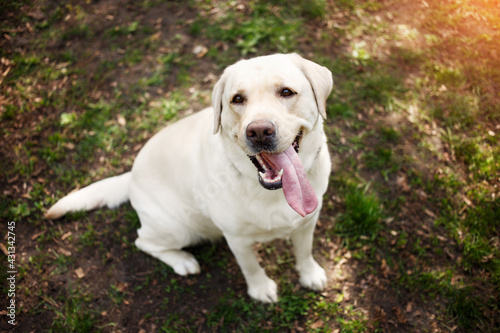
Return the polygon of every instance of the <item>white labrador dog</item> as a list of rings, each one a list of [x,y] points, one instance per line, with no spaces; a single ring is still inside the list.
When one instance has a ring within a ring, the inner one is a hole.
[[[249,296],[263,302],[277,302],[277,284],[268,277],[253,253],[252,244],[279,238],[291,238],[301,285],[314,290],[322,290],[326,283],[326,273],[312,257],[313,233],[321,207],[321,199],[327,188],[331,165],[323,127],[326,100],[332,89],[332,75],[328,69],[294,54],[277,54],[240,61],[227,68],[215,86],[212,94],[213,106],[168,126],[150,139],[138,155],[130,172],[102,180],[64,197],[47,211],[47,218],[56,219],[71,211],[88,210],[104,206],[115,207],[128,200],[137,212],[141,223],[136,242],[137,247],[171,266],[177,274],[183,275],[200,273],[200,268],[196,259],[183,248],[205,240],[226,239],[246,279]]]

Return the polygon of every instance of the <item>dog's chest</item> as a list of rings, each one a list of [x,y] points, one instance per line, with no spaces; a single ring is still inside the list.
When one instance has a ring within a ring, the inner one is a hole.
[[[257,241],[268,241],[277,238],[288,238],[294,231],[302,226],[309,218],[303,218],[290,208],[280,190],[272,191],[262,190],[258,189],[257,193],[239,193],[220,197],[218,201],[211,209],[211,218],[218,227],[225,233],[250,237]]]

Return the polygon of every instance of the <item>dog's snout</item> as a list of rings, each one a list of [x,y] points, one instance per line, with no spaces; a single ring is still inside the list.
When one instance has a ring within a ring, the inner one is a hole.
[[[276,129],[273,123],[269,121],[265,120],[259,120],[251,122],[247,127],[246,132],[247,140],[256,148],[265,148],[273,145],[274,139],[276,135]]]

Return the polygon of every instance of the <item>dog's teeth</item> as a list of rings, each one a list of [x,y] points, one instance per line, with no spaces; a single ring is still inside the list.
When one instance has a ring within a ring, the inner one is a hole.
[[[269,177],[269,176],[262,172],[258,172],[260,176],[263,181],[270,184],[279,182],[280,181],[281,181],[283,173],[283,170],[280,170],[276,176],[272,178]]]
[[[283,173],[283,169],[281,169],[277,176],[273,179],[273,182],[277,182],[281,180],[282,178]]]
[[[267,167],[260,155],[256,155],[257,160],[264,170],[265,171],[267,171],[268,168]]]

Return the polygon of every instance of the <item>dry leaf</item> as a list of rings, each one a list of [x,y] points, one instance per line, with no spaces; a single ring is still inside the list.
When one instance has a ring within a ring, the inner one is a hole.
[[[396,183],[402,190],[404,192],[409,192],[411,189],[412,188],[408,185],[407,178],[405,175],[399,175],[401,176],[397,176]]]
[[[324,325],[324,323],[321,319],[317,321],[310,326],[311,329],[318,329],[323,327]]]
[[[425,210],[424,208],[424,212],[429,216],[433,218],[437,218],[436,214],[433,213],[433,212],[426,208]]]
[[[63,235],[62,235],[61,239],[64,240],[73,234],[72,233],[70,230],[69,232],[68,232]]]
[[[408,312],[412,312],[413,307],[413,303],[411,302],[409,302],[406,307],[406,311]]]
[[[207,51],[208,53],[208,48],[202,45],[198,45],[193,48],[193,52],[196,56],[197,58],[201,58],[206,55]]]
[[[7,256],[9,255],[9,251],[8,253],[6,246],[5,248],[4,244],[0,243],[0,248],[3,253]]]
[[[85,274],[82,268],[80,267],[76,269],[74,270],[76,271],[74,271],[78,278],[80,279],[86,276],[85,275]]]
[[[391,309],[395,315],[396,316],[399,323],[403,324],[407,322],[407,320],[401,309],[399,307],[395,307]]]
[[[66,250],[62,248],[60,248],[59,247],[58,252],[66,256],[71,256],[71,252]]]
[[[120,126],[124,127],[126,124],[126,119],[121,115],[117,115],[117,121]]]

